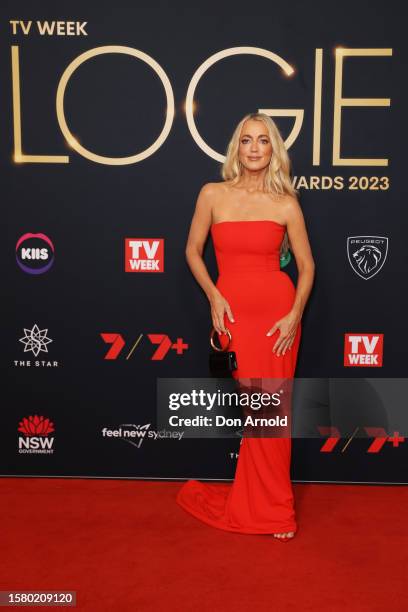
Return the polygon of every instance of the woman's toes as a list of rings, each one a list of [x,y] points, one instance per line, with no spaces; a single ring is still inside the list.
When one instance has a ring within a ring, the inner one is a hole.
[[[285,533],[278,533],[272,535],[277,538],[290,538],[294,537],[294,532],[287,532]]]

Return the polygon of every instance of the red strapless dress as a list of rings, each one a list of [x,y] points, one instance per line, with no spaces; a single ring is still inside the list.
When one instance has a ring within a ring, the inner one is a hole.
[[[230,349],[236,352],[238,368],[234,373],[234,378],[293,378],[295,369],[301,332],[300,324],[291,350],[279,356],[271,351],[279,335],[278,329],[271,337],[265,335],[275,322],[289,312],[293,304],[295,293],[295,288],[289,276],[280,270],[279,251],[286,227],[274,221],[260,220],[256,221],[225,221],[211,225],[211,233],[214,244],[219,274],[216,285],[230,304],[235,321],[231,324],[226,314],[224,320],[232,335]],[[188,512],[208,524],[225,530],[250,534],[277,533],[296,531],[297,527],[294,508],[294,500],[290,476],[291,438],[244,437],[241,442],[234,480],[232,484],[215,483],[210,484],[191,479],[182,485],[177,496],[177,503]]]

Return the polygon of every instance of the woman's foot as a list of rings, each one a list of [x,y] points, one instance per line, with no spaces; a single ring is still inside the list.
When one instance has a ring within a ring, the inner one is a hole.
[[[283,533],[274,533],[273,536],[281,541],[287,541],[291,539],[295,536],[295,532],[287,532]]]

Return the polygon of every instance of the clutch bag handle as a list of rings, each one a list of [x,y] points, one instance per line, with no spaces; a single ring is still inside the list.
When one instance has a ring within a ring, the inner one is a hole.
[[[222,352],[227,350],[232,339],[232,336],[230,331],[226,326],[226,331],[228,338],[228,343],[225,348],[222,348],[215,345],[214,340],[214,334],[217,333],[213,326],[210,335],[210,343],[213,349],[219,352]]]

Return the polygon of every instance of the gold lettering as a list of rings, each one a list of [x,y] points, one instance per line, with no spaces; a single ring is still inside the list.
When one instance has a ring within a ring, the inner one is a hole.
[[[204,73],[212,66],[222,59],[232,56],[245,54],[256,55],[270,60],[279,65],[286,77],[294,75],[294,70],[285,60],[275,53],[268,50],[256,47],[247,47],[243,46],[226,49],[216,53],[208,58],[195,72],[190,82],[186,97],[185,106],[186,118],[190,132],[197,145],[208,155],[217,161],[222,162],[225,160],[225,156],[212,149],[204,140],[199,133],[195,124],[194,115],[194,93],[199,82]],[[300,131],[302,125],[304,113],[303,109],[259,109],[259,111],[272,116],[291,116],[295,117],[295,122],[291,132],[285,142],[286,147],[289,148],[296,139]]]
[[[174,116],[174,97],[170,81],[162,68],[153,58],[141,51],[130,47],[112,45],[94,48],[83,53],[73,60],[66,69],[61,78],[58,86],[56,100],[57,116],[60,127],[68,144],[82,156],[92,161],[108,165],[126,165],[141,161],[153,154],[159,149],[169,134],[172,124]],[[161,132],[158,137],[152,145],[140,153],[130,156],[117,158],[98,155],[82,146],[70,131],[66,122],[64,110],[64,96],[66,87],[72,75],[79,66],[93,57],[109,53],[117,53],[130,55],[148,64],[156,73],[162,82],[165,92],[167,100],[166,119]]]
[[[336,48],[335,71],[334,106],[333,133],[333,165],[352,166],[388,166],[388,159],[340,158],[341,128],[341,119],[342,107],[347,106],[351,107],[356,106],[390,106],[390,98],[342,98],[342,91],[343,65],[343,58],[349,56],[392,56],[392,49],[388,48],[381,49],[360,49]]]

